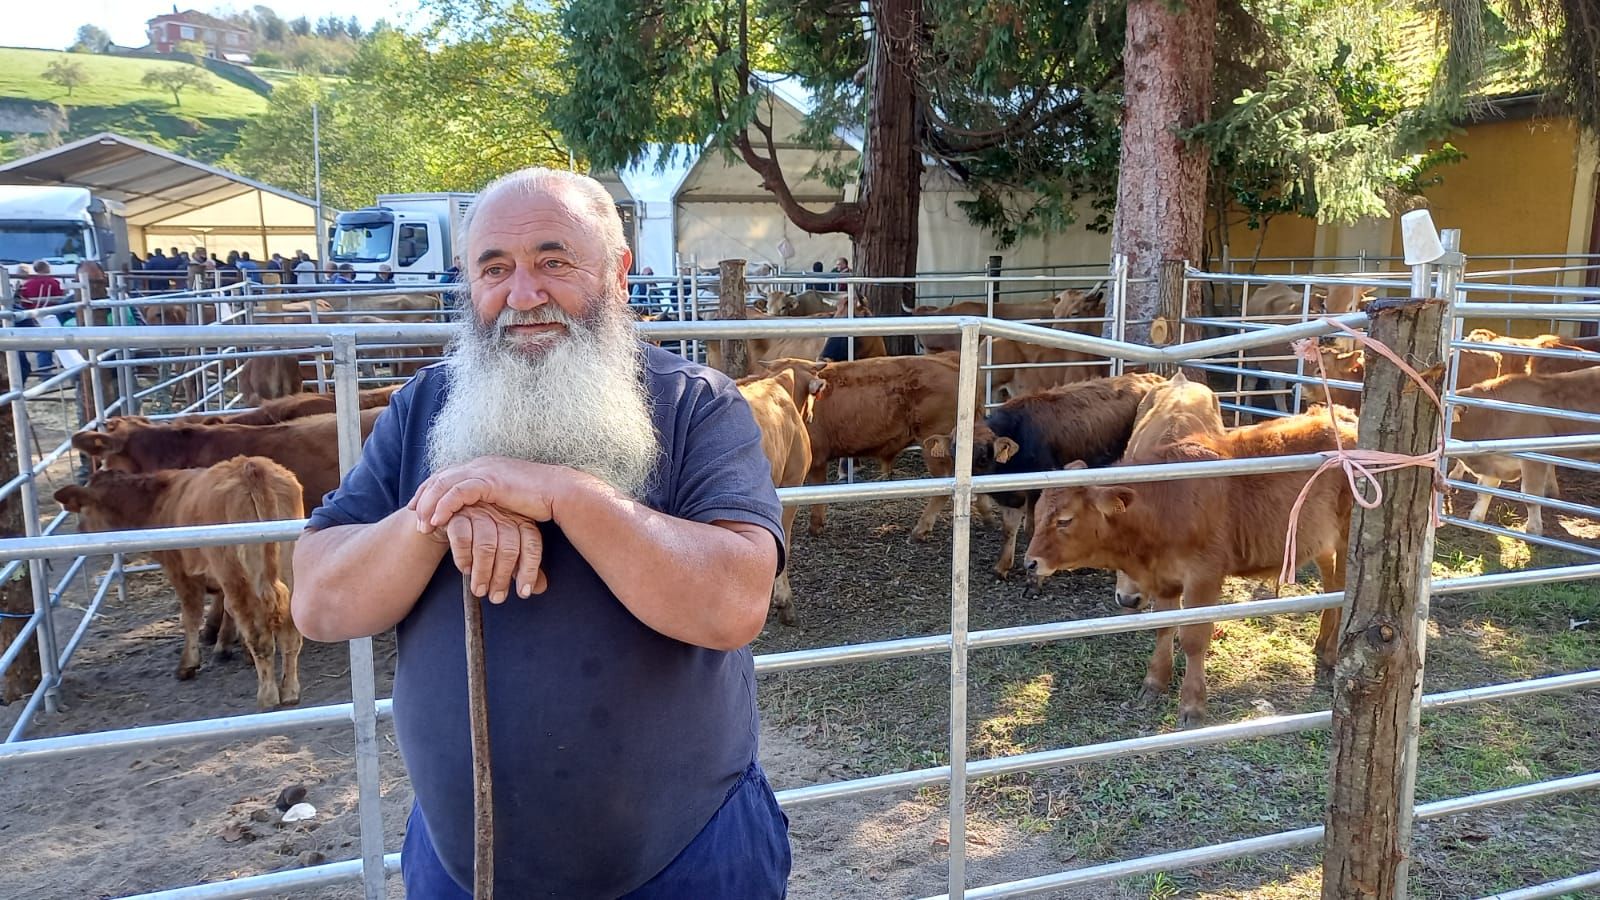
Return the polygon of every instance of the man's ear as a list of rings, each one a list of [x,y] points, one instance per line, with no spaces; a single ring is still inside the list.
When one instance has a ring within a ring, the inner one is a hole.
[[[1019,451],[1020,447],[1014,440],[1008,437],[1001,437],[995,442],[994,449],[995,460],[1000,463],[1006,463]]]

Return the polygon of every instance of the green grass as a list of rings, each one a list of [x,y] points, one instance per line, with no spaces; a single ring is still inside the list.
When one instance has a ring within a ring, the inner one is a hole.
[[[181,106],[174,107],[171,94],[141,84],[148,71],[183,67],[186,63],[32,49],[0,48],[0,97],[50,101],[68,107],[83,108],[136,106],[177,113],[194,118],[243,119],[266,111],[267,101],[263,96],[201,70],[217,92],[205,95],[192,90],[181,92]],[[80,63],[88,79],[68,97],[66,90],[44,79],[43,74],[48,65],[61,58]]]

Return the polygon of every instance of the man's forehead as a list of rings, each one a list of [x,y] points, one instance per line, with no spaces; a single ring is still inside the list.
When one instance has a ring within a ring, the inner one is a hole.
[[[537,188],[501,190],[480,203],[473,218],[473,232],[512,232],[527,238],[537,238],[547,234],[580,232],[585,233],[594,230],[581,214],[577,199],[569,192]]]

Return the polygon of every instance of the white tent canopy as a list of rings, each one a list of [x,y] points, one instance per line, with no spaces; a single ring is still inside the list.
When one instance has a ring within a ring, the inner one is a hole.
[[[263,259],[275,251],[287,254],[302,248],[316,255],[316,203],[309,198],[107,131],[0,166],[0,184],[67,185],[87,188],[96,195],[124,205],[131,248],[143,255],[155,247],[206,247],[210,253],[225,254],[231,250],[247,251]],[[324,209],[330,220],[335,210]]]

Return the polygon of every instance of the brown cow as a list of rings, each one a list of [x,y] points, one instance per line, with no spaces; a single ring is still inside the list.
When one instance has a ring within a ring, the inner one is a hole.
[[[1050,472],[1073,460],[1085,460],[1091,466],[1108,465],[1122,456],[1135,422],[1135,412],[1146,395],[1166,381],[1159,375],[1130,374],[1060,386],[1007,401],[975,425],[972,450],[974,475]],[[1037,499],[1038,491],[996,493],[992,499],[1000,505],[1005,531],[1001,552],[993,570],[1000,579],[1008,578],[1013,566],[1016,540],[1030,504]],[[925,457],[952,458],[958,434],[938,435],[924,442]]]
[[[792,487],[804,484],[811,467],[811,450],[804,413],[813,389],[820,381],[787,368],[774,374],[748,377],[737,382],[761,431],[763,450],[768,460],[774,487]],[[775,581],[772,594],[772,605],[784,625],[796,625],[789,574],[792,563],[792,555],[784,570]],[[791,543],[797,506],[785,505],[782,520],[787,554]]]
[[[891,357],[824,363],[801,359],[761,360],[761,365],[773,373],[793,369],[797,377],[814,379],[810,418],[806,419],[812,458],[807,483],[825,482],[828,461],[856,456],[877,459],[886,479],[899,453],[936,435],[947,435],[955,428],[958,364],[948,355],[929,356]],[[913,539],[925,540],[949,498],[941,495],[930,498],[912,532]],[[825,506],[813,505],[810,509],[809,535],[820,535],[825,525]],[[948,460],[926,459],[931,474],[945,478],[953,472]]]
[[[1155,609],[1198,608],[1216,604],[1225,576],[1275,577],[1283,561],[1289,512],[1311,473],[1293,473],[1061,488],[1044,491],[1036,508],[1034,534],[1026,555],[1030,576],[1041,579],[1061,569],[1087,567],[1119,570],[1153,596]],[[1318,407],[1309,412],[1228,431],[1222,435],[1198,434],[1139,457],[1125,457],[1118,465],[1256,457],[1325,451],[1335,447],[1335,430],[1348,447],[1357,441],[1354,413]],[[1313,482],[1298,521],[1296,567],[1311,558],[1317,562],[1326,591],[1343,590],[1345,551],[1352,500],[1347,486],[1338,478],[1324,477]],[[1179,722],[1185,728],[1203,722],[1206,704],[1204,664],[1213,629],[1208,623],[1177,628],[1187,662],[1182,689]],[[1144,683],[1146,697],[1166,692],[1172,673],[1172,629],[1160,629]],[[1324,612],[1315,649],[1319,665],[1329,669],[1336,660],[1340,613],[1338,607]]]
[[[245,412],[191,414],[164,421],[169,425],[211,425],[226,424],[249,425],[268,425],[311,416],[334,413],[336,409],[336,393],[304,392],[267,401],[257,408]],[[392,394],[405,385],[397,384],[379,388],[364,390],[359,393],[359,408],[363,410],[387,406]],[[142,416],[119,416],[109,418],[104,425],[107,432],[115,431],[127,424],[155,425],[150,418]]]
[[[249,357],[244,363],[239,374],[239,389],[247,405],[258,406],[265,401],[290,396],[302,391],[304,384],[299,358],[291,355]]]
[[[1516,352],[1518,348],[1547,349],[1580,352],[1600,350],[1600,338],[1568,338],[1552,334],[1544,334],[1531,338],[1518,338],[1499,335],[1491,330],[1480,328],[1469,333],[1465,340],[1499,345],[1498,353],[1502,361],[1498,375],[1521,374],[1554,374],[1579,370],[1600,364],[1600,354],[1596,354],[1594,361],[1540,356]],[[1457,381],[1460,386],[1483,382],[1486,378],[1475,381]]]
[[[1600,415],[1600,368],[1594,367],[1548,375],[1507,375],[1458,391],[1460,397],[1484,400],[1493,400]],[[1458,405],[1452,408],[1451,438],[1468,441],[1584,434],[1594,430],[1594,425],[1552,415],[1530,414]],[[1524,492],[1536,497],[1551,496],[1555,487],[1555,465],[1499,454],[1482,454],[1459,457],[1457,461],[1478,476],[1479,482],[1491,488],[1521,478]],[[1536,502],[1529,502],[1525,531],[1529,534],[1543,534],[1542,509]],[[1482,493],[1468,518],[1484,522],[1492,497]],[[1600,458],[1600,450],[1561,450],[1563,455],[1591,459]]]
[[[1054,309],[1068,291],[1064,291],[1048,301],[996,302],[994,308],[994,317],[1007,320],[1049,319],[1055,316]],[[945,306],[919,305],[910,311],[913,316],[972,316],[985,317],[989,315],[989,304],[985,301],[962,301]],[[960,346],[960,334],[919,335],[919,341],[926,353],[958,351]]]
[[[299,702],[298,658],[303,640],[292,621],[289,608],[292,544],[285,542],[156,551],[152,553],[178,594],[184,643],[176,676],[183,681],[193,677],[200,666],[199,632],[207,591],[221,592],[220,605],[253,658],[258,678],[257,703],[265,709]],[[280,465],[266,458],[238,456],[205,468],[175,469],[139,475],[113,471],[97,471],[86,486],[68,485],[54,494],[63,507],[79,515],[84,532],[295,519],[301,514],[302,495],[295,477]],[[276,676],[276,652],[284,657],[281,682]],[[219,634],[218,653],[225,651],[226,636]]]
[[[819,357],[828,342],[826,334],[820,336],[757,338],[746,339],[747,358],[753,370],[759,360],[794,359],[813,361]],[[887,356],[886,346],[881,336],[857,337],[854,350],[856,360]],[[837,310],[803,317],[782,317],[769,315],[750,310],[746,310],[747,320],[787,318],[829,319],[847,317],[848,304],[841,304]],[[706,340],[707,365],[724,371],[723,340]],[[870,317],[871,313],[864,301],[858,298],[855,307],[855,317]]]
[[[773,290],[766,294],[766,313],[772,316],[789,317],[833,314],[846,296],[840,293],[827,293],[814,290],[808,290],[795,294],[780,290]]]
[[[1058,349],[1002,338],[987,338],[992,365],[1017,367],[992,369],[987,373],[992,390],[1014,397],[1062,384],[1077,382],[1108,375],[1108,365],[1084,365],[1098,361],[1103,363],[1104,357],[1085,352]],[[1106,300],[1103,288],[1097,287],[1088,291],[1066,290],[1058,294],[1052,310],[1052,317],[1066,321],[1050,323],[1050,328],[1098,337],[1102,332]]]
[[[264,456],[281,464],[297,477],[307,504],[315,505],[338,485],[340,479],[336,416],[327,413],[270,425],[242,425],[230,423],[211,425],[167,425],[125,420],[110,432],[83,431],[72,435],[73,448],[90,455],[102,467],[116,471],[136,473],[209,466],[239,455]],[[361,411],[361,434],[364,441],[386,407]]]

